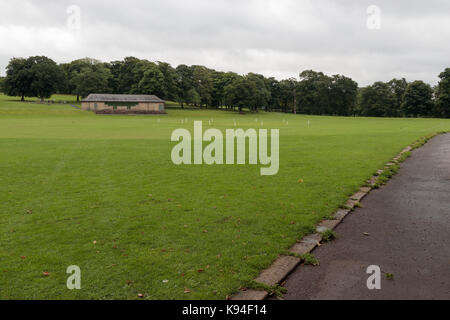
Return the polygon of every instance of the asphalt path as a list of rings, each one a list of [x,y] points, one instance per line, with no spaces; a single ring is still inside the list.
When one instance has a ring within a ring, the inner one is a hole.
[[[371,191],[361,202],[362,206],[349,214],[335,230],[338,238],[329,243],[316,248],[312,253],[320,262],[319,267],[301,265],[285,280],[284,287],[288,290],[283,299],[450,299],[450,133],[436,136],[422,147],[413,151],[412,156],[403,163],[398,173],[381,189]],[[381,289],[368,290],[367,281],[371,274],[367,274],[367,268],[372,265],[379,266],[381,271]]]

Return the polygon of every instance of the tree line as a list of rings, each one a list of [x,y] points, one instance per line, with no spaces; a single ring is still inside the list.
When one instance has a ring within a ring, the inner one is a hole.
[[[23,101],[27,97],[38,97],[42,100],[49,98],[54,93],[75,94],[79,100],[91,93],[144,94],[154,94],[165,100],[176,101],[181,107],[192,106],[203,108],[222,108],[241,111],[245,108],[254,111],[262,110],[321,115],[396,117],[450,117],[450,68],[445,69],[439,76],[440,82],[433,88],[424,82],[419,80],[408,83],[405,79],[393,79],[388,82],[378,82],[360,89],[355,81],[343,75],[327,75],[321,72],[306,70],[300,73],[298,79],[292,78],[281,80],[255,73],[242,75],[232,72],[222,72],[199,65],[188,66],[183,64],[173,67],[168,63],[128,57],[120,61],[104,62],[89,58],[75,60],[69,63],[58,64],[44,55],[26,58],[12,58],[6,69],[6,77],[0,79],[0,89],[9,96],[20,96]]]

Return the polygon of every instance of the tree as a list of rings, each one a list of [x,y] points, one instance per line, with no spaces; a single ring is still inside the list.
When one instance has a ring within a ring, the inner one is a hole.
[[[390,85],[391,91],[395,97],[395,105],[393,109],[392,110],[388,110],[388,115],[392,117],[401,116],[402,114],[402,107],[404,94],[406,90],[407,85],[408,85],[407,81],[403,78],[399,80],[394,78],[388,82],[389,87]]]
[[[200,97],[200,106],[204,105],[207,106],[211,105],[212,100],[213,86],[213,81],[212,77],[211,70],[203,66],[196,65],[191,67],[192,71],[192,84],[195,89],[198,93]]]
[[[288,112],[289,109],[296,114],[297,104],[297,96],[299,84],[295,78],[288,78],[290,79],[281,80],[279,85],[280,87],[280,100],[282,108],[284,112]]]
[[[282,93],[280,83],[281,82],[277,80],[273,77],[269,77],[271,78],[266,79],[266,83],[269,91],[270,91],[270,99],[267,106],[266,111],[270,111],[274,109],[280,109],[282,104]]]
[[[31,65],[30,70],[31,81],[30,88],[30,93],[34,96],[38,97],[42,101],[46,98],[50,98],[52,94],[57,93],[59,85],[64,77],[62,72],[58,65],[53,60],[48,58],[44,56],[35,56],[27,59]]]
[[[94,92],[109,92],[109,90],[105,91],[98,91],[93,80],[88,84],[84,84],[80,83],[84,79],[79,75],[82,73],[87,77],[91,78],[95,77],[92,75],[88,75],[88,70],[94,71],[95,66],[103,65],[106,67],[107,65],[98,60],[90,58],[84,58],[82,59],[78,59],[66,64],[61,64],[61,69],[64,74],[64,78],[66,78],[67,93],[76,94],[77,96],[77,101],[79,101],[81,96],[85,96],[87,91],[90,86],[93,90],[87,93]],[[98,86],[103,89],[104,87],[102,84]]]
[[[106,63],[104,64],[106,68],[108,68],[110,71],[111,76],[108,81],[108,87],[110,91],[111,92],[115,94],[119,94],[121,93],[119,89],[119,83],[120,69],[122,65],[123,61],[111,61],[113,62]]]
[[[322,115],[325,114],[331,114],[332,112],[329,101],[330,97],[329,91],[332,79],[321,72],[317,72],[312,70],[307,70],[300,73],[299,94],[299,108],[302,113]]]
[[[212,106],[217,107],[225,106],[226,102],[225,87],[230,84],[238,78],[240,78],[238,74],[231,72],[221,72],[213,71],[212,73],[213,85],[212,100],[211,102]]]
[[[179,89],[178,101],[181,105],[182,109],[185,103],[187,103],[188,94],[189,90],[193,88],[192,70],[186,65],[182,64],[182,65],[177,66],[176,70],[178,87]]]
[[[73,75],[72,82],[75,87],[74,91],[78,96],[85,97],[91,93],[109,93],[112,91],[109,87],[109,80],[111,77],[111,72],[105,65],[101,64],[97,64],[89,67],[86,67],[77,72]]]
[[[450,118],[450,68],[446,68],[439,76],[440,80],[436,92],[436,97],[435,116],[441,117]]]
[[[157,95],[160,97],[165,97],[164,88],[164,76],[157,65],[157,64],[146,60],[142,60],[135,64],[133,71],[134,78],[134,82],[131,87],[130,92],[132,94],[152,94]]]
[[[32,96],[31,89],[31,81],[32,79],[30,69],[31,65],[29,60],[22,58],[12,58],[9,62],[6,68],[6,76],[4,82],[4,92],[9,96],[20,96],[23,102],[25,96]]]
[[[384,117],[388,115],[390,111],[395,108],[396,99],[389,86],[389,85],[383,82],[376,82],[372,85],[362,89],[359,104],[360,104],[359,108],[361,109],[361,115],[366,116]]]
[[[201,97],[200,96],[196,90],[195,88],[192,88],[187,92],[186,97],[186,102],[190,104],[197,105],[195,106],[200,105],[201,101]]]
[[[346,77],[342,75],[334,75],[331,79],[329,90],[329,101],[330,107],[328,113],[333,115],[348,116],[354,113],[356,104],[358,84],[350,78]]]
[[[4,85],[5,79],[4,77],[0,77],[0,92],[2,92],[3,94],[4,90]]]
[[[224,91],[226,98],[226,105],[233,107],[238,107],[240,113],[244,107],[248,107],[249,109],[254,110],[258,103],[258,91],[256,87],[254,82],[247,77],[240,76],[236,79],[230,84],[225,87]]]
[[[177,82],[177,76],[176,71],[170,64],[163,62],[157,61],[158,67],[163,76],[163,87],[162,91],[165,93],[161,97],[162,99],[176,101],[178,97],[178,92],[179,90]]]
[[[126,57],[123,62],[121,62],[119,70],[118,77],[117,89],[119,93],[126,94],[130,93],[134,85],[135,85],[142,79],[136,79],[136,74],[135,70],[136,64],[138,64],[140,60],[134,57]]]
[[[426,116],[431,115],[433,108],[433,103],[432,99],[433,91],[430,85],[427,84],[420,80],[409,83],[405,92],[403,101],[402,108],[403,113],[407,116]]]
[[[252,98],[255,103],[251,106],[251,110],[257,111],[258,107],[267,107],[271,98],[271,94],[266,78],[262,75],[254,73],[249,73],[246,77],[248,81],[252,82],[254,87],[257,91],[256,95]]]

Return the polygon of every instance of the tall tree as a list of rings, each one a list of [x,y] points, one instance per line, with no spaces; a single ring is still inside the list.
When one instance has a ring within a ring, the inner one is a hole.
[[[271,98],[271,93],[268,84],[267,79],[263,75],[254,73],[249,73],[246,77],[248,81],[252,82],[254,88],[256,88],[257,93],[255,97],[251,98],[254,100],[254,104],[251,109],[255,111],[259,108],[263,107],[267,108]]]
[[[46,98],[50,98],[52,94],[56,93],[61,82],[64,76],[62,71],[55,61],[51,59],[44,56],[35,56],[27,59],[32,67],[30,67],[31,83],[30,88],[32,95],[38,97],[42,101]]]
[[[4,91],[7,95],[12,96],[20,96],[22,101],[24,100],[25,96],[32,96],[31,87],[31,83],[32,79],[30,70],[31,66],[30,61],[26,59],[22,58],[12,58],[9,62],[6,68],[6,76],[4,82]]]
[[[390,89],[389,85],[383,82],[375,82],[374,84],[365,88],[361,92],[360,102],[361,115],[366,116],[384,117],[389,115],[390,110],[395,108],[396,99],[394,95]]]
[[[134,57],[126,57],[120,65],[120,68],[118,78],[118,92],[125,94],[129,94],[134,86],[141,80],[136,78],[135,66],[138,64],[140,60]]]
[[[178,93],[179,89],[177,83],[177,77],[176,70],[168,63],[157,61],[158,67],[163,76],[163,89],[161,90],[165,93],[160,97],[166,100],[176,101],[178,97]]]
[[[390,110],[388,110],[388,116],[394,117],[401,116],[402,114],[402,107],[404,95],[406,88],[408,84],[405,78],[400,79],[396,79],[394,78],[388,82],[389,87],[390,85],[391,91],[395,97],[396,102],[395,103],[394,109]]]
[[[331,79],[329,90],[329,101],[330,107],[328,113],[335,115],[348,116],[354,113],[356,104],[358,84],[350,78],[346,77],[342,75],[334,75]]]
[[[200,97],[200,106],[210,106],[212,101],[212,96],[214,87],[213,86],[213,81],[212,74],[211,70],[203,66],[196,65],[191,67],[192,71],[192,84],[195,89]]]
[[[436,92],[436,99],[435,116],[441,117],[450,118],[450,68],[446,68],[439,76],[440,80]]]
[[[280,100],[282,108],[284,112],[288,112],[288,110],[292,110],[293,114],[297,112],[297,99],[299,91],[299,85],[298,81],[294,78],[288,78],[290,79],[280,80]]]
[[[402,107],[403,113],[407,116],[411,116],[415,117],[422,116],[428,116],[432,114],[433,108],[433,103],[432,99],[433,91],[430,85],[427,84],[422,81],[418,80],[410,83],[408,85],[405,92]]]
[[[221,72],[213,71],[212,74],[213,83],[212,102],[211,101],[212,106],[217,107],[226,106],[226,96],[224,91],[226,86],[230,84],[238,78],[240,78],[238,74],[231,72]]]
[[[109,80],[111,77],[111,72],[109,68],[103,64],[100,63],[89,66],[87,66],[79,71],[74,73],[72,80],[73,85],[75,86],[74,91],[78,96],[85,97],[91,93],[109,93],[112,91],[109,87]]]
[[[280,81],[279,81],[273,77],[269,77],[266,81],[267,86],[269,91],[270,91],[270,99],[267,106],[266,111],[270,111],[274,109],[280,109],[282,105],[282,92],[281,88]]]
[[[84,58],[82,59],[78,59],[66,64],[62,64],[61,68],[64,74],[67,79],[68,93],[75,94],[77,95],[77,101],[80,101],[80,96],[84,97],[88,94],[93,92],[102,93],[106,93],[110,92],[109,85],[105,87],[103,77],[108,75],[105,68],[108,68],[108,64],[105,64],[98,60],[90,58]],[[103,74],[95,75],[97,71]],[[99,80],[98,84],[94,81]],[[82,81],[88,81],[85,83]]]
[[[226,105],[232,107],[232,108],[237,107],[240,113],[246,107],[252,110],[255,110],[259,100],[258,97],[258,91],[254,81],[245,76],[241,76],[236,79],[230,84],[225,87],[224,91],[226,98]]]
[[[144,60],[140,60],[135,66],[133,71],[135,78],[135,82],[131,88],[130,93],[135,94],[152,94],[156,95],[160,97],[165,97],[166,93],[164,91],[164,76],[157,65],[155,63]]]
[[[185,103],[188,103],[188,93],[193,87],[193,83],[192,70],[186,65],[182,64],[178,66],[177,66],[176,70],[178,87],[179,89],[178,101],[181,105],[182,109],[183,108]]]
[[[123,93],[121,92],[119,87],[120,71],[123,61],[113,61],[104,65],[110,70],[111,76],[109,80],[108,87],[109,87],[111,92],[115,94],[119,94]]]
[[[329,100],[330,98],[329,91],[331,83],[331,78],[321,72],[317,72],[312,70],[306,70],[300,73],[299,96],[299,106],[302,113],[322,115],[332,113]]]

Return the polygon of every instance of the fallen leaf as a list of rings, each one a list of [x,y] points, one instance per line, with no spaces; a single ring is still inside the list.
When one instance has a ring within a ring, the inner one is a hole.
[[[140,293],[137,295],[139,298],[143,298],[144,296],[144,295]]]
[[[49,272],[43,272],[44,277],[45,276],[49,276]]]
[[[24,256],[19,257],[22,259],[23,259],[27,258]]]
[[[303,183],[305,181],[303,179],[299,179],[298,182],[299,183]]]
[[[98,242],[95,240],[94,239],[93,244],[96,244]]]
[[[205,271],[202,269],[198,269],[197,272],[201,273],[201,272]]]
[[[33,211],[31,210],[27,210],[28,215],[29,214],[32,214]]]
[[[366,232],[364,232],[365,237],[366,236],[369,236],[370,234]]]
[[[184,288],[184,293],[189,293],[192,291],[188,288]]]

